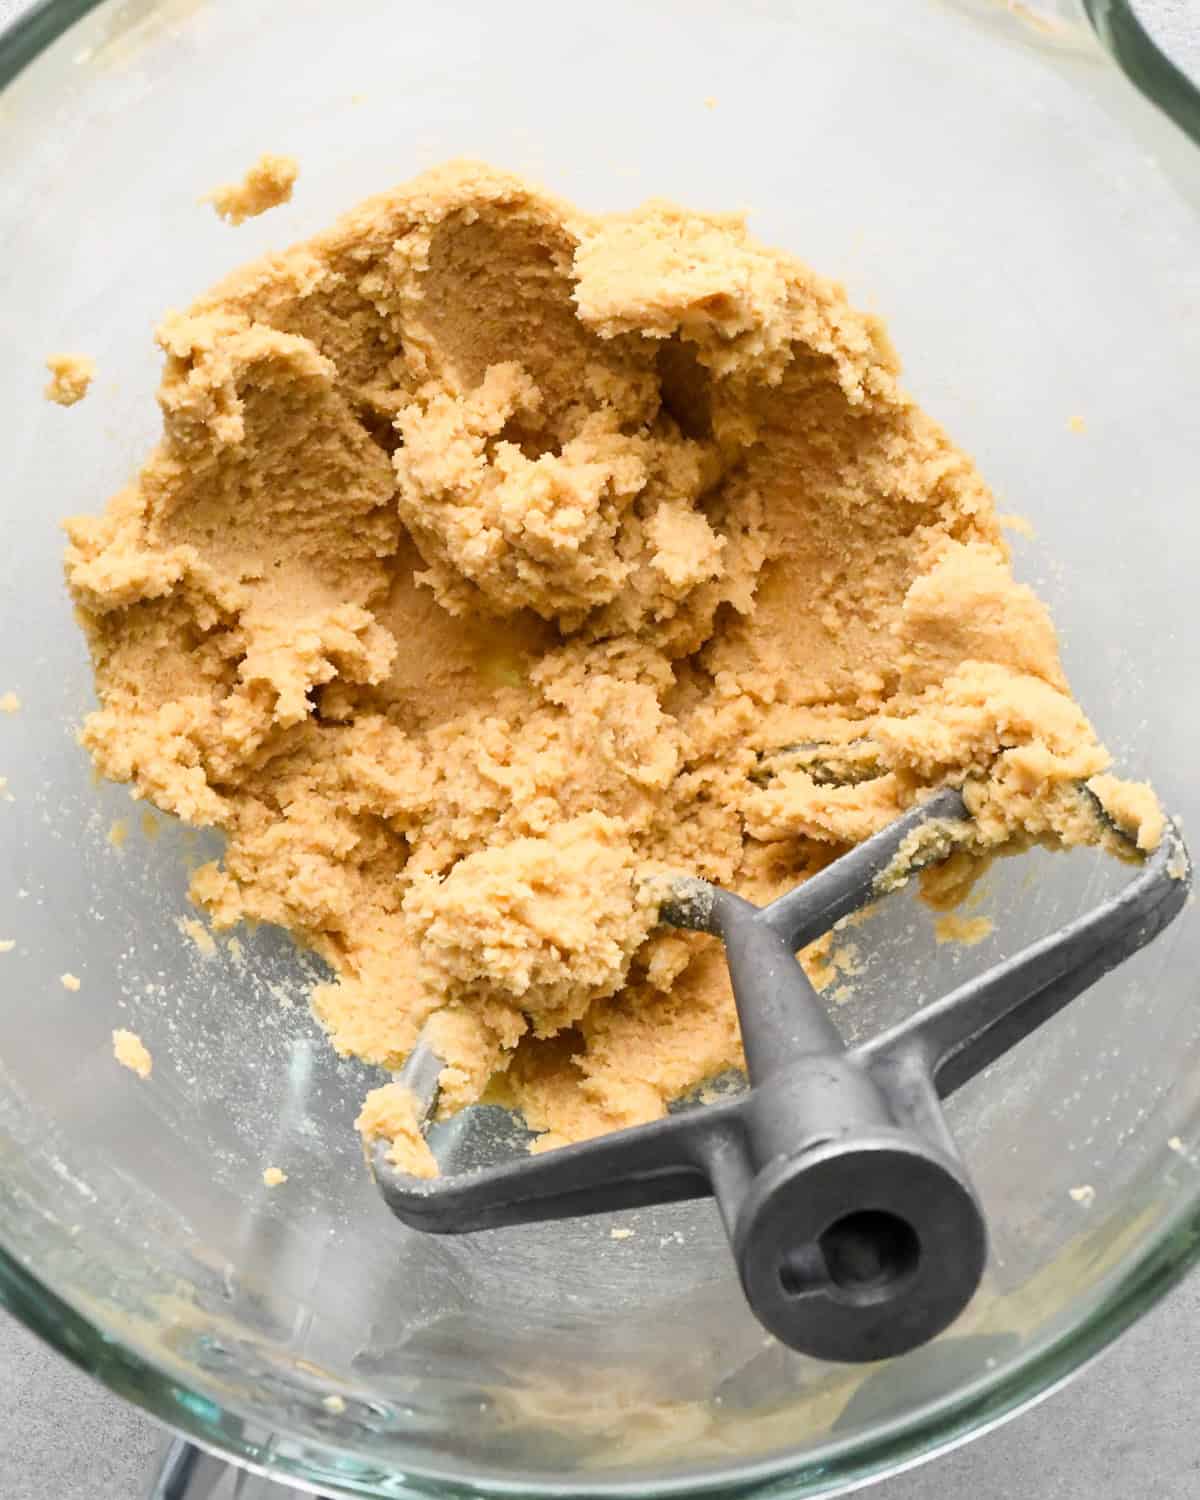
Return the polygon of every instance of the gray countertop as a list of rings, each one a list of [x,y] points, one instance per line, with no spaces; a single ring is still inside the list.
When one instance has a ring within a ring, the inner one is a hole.
[[[1026,1494],[1040,1500],[1080,1500],[1134,1494],[1161,1500],[1193,1500],[1200,1491],[1200,1433],[1195,1424],[1196,1372],[1200,1365],[1200,1277],[1193,1277],[1133,1330],[1107,1357],[1046,1404],[933,1464],[885,1482],[871,1492],[881,1500],[1002,1500]],[[0,1495],[6,1500],[136,1500],[145,1493],[155,1454],[163,1442],[162,1431],[139,1411],[118,1400],[46,1348],[14,1321],[0,1312]],[[1138,9],[1158,41],[1186,70],[1200,76],[1200,0],[1141,0]],[[0,0],[0,29],[26,8],[32,0]]]

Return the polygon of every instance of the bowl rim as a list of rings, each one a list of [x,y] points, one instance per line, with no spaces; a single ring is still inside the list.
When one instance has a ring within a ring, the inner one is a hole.
[[[1080,1322],[960,1391],[940,1397],[863,1435],[833,1440],[800,1462],[785,1453],[750,1464],[724,1464],[707,1476],[685,1473],[670,1477],[560,1482],[532,1473],[449,1475],[424,1466],[389,1475],[381,1487],[379,1460],[278,1427],[268,1431],[261,1414],[232,1400],[220,1406],[207,1392],[183,1383],[173,1370],[106,1333],[100,1322],[60,1295],[0,1240],[0,1306],[72,1363],[198,1447],[253,1471],[312,1494],[445,1500],[455,1497],[543,1497],[548,1500],[634,1500],[644,1496],[704,1495],[709,1500],[746,1500],[769,1491],[774,1500],[808,1500],[853,1490],[932,1459],[996,1427],[1055,1392],[1098,1357],[1200,1262],[1200,1178],[1109,1276],[1106,1288]],[[1110,58],[1137,90],[1200,148],[1200,88],[1157,46],[1127,0],[1067,0],[1084,16]],[[76,23],[111,0],[38,0],[0,33],[0,92]]]

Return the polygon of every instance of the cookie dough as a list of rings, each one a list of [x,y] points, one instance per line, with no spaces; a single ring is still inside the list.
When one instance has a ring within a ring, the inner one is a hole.
[[[211,203],[219,217],[236,226],[290,200],[295,182],[299,174],[299,165],[293,157],[265,152],[248,171],[240,183],[220,185],[200,201]]]
[[[1154,793],[1108,776],[1109,757],[1069,692],[1047,609],[1013,575],[990,493],[968,457],[905,394],[885,327],[794,257],[756,243],[741,220],[651,202],[632,212],[595,218],[486,166],[458,163],[363,203],[317,238],[246,267],[161,325],[163,439],[103,514],[69,522],[68,579],[92,648],[100,706],[82,732],[99,769],[187,821],[225,830],[225,858],[196,872],[192,895],[218,929],[249,918],[283,924],[333,969],[311,1002],[336,1049],[394,1071],[426,1023],[443,1058],[442,1108],[455,1109],[491,1091],[522,1109],[547,1146],[657,1117],[681,1091],[740,1062],[738,1029],[719,946],[656,924],[655,876],[694,873],[762,901],[810,875],[944,781],[964,787],[972,849],[924,877],[937,904],[951,905],[968,886],[975,856],[1031,840],[1151,848],[1162,828]],[[361,1129],[414,1150],[412,1102],[389,1084],[365,1106]],[[802,958],[818,981],[831,972],[820,944]]]
[[[62,406],[71,406],[82,400],[87,393],[96,372],[96,363],[91,357],[82,354],[63,353],[51,355],[46,361],[46,366],[52,375],[43,392],[46,399]]]

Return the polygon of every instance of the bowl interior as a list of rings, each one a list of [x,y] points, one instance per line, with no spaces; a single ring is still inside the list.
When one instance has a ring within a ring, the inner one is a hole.
[[[0,938],[16,941],[0,962],[0,1239],[12,1260],[0,1279],[8,1303],[120,1389],[211,1442],[334,1488],[385,1494],[451,1477],[489,1485],[678,1487],[786,1472],[812,1493],[893,1462],[1033,1393],[1128,1315],[1138,1275],[1195,1208],[1200,1153],[1200,932],[1191,916],[954,1099],[950,1118],[989,1213],[994,1253],[984,1290],[960,1323],[928,1350],[876,1369],[823,1366],[770,1342],[743,1306],[714,1208],[702,1204],[446,1241],[416,1236],[388,1217],[363,1169],[352,1121],[372,1071],[333,1056],[304,1002],[316,965],[267,928],[203,949],[183,930],[188,870],[220,847],[92,779],[73,732],[91,702],[89,665],[61,583],[59,518],[101,506],[155,438],[155,320],[255,254],[312,233],[359,197],[458,154],[528,173],[591,209],[625,207],[654,194],[713,209],[747,208],[758,236],[792,249],[887,317],[915,395],[978,460],[1004,508],[1029,517],[1037,537],[1013,536],[1018,569],[1053,606],[1074,688],[1128,774],[1151,776],[1187,830],[1200,811],[1194,598],[1200,563],[1195,375],[1200,368],[1200,240],[1193,146],[1132,93],[1079,22],[1039,26],[990,4],[828,0],[549,7],[534,0],[413,7],[363,0],[334,9],[318,0],[108,0],[53,42],[3,95],[0,403],[8,415],[0,572],[0,692],[17,692],[21,710],[0,720]],[[875,1029],[1092,905],[1128,872],[1081,853],[1002,862],[987,878],[981,909],[996,929],[978,948],[938,947],[929,914],[902,894],[853,934],[860,974],[837,1018],[851,1036]],[[265,150],[294,153],[303,169],[293,203],[233,232],[195,200]],[[65,412],[41,400],[42,358],[64,347],[94,354],[100,374],[87,402]],[[141,1085],[111,1059],[116,1026],[138,1030],[155,1054],[153,1078]],[[457,1128],[456,1152],[495,1147],[512,1123],[486,1111]],[[287,1170],[282,1189],[262,1186],[265,1165]]]

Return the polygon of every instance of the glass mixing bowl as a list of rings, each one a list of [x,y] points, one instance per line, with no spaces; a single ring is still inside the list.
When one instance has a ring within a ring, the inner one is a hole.
[[[91,702],[89,665],[61,582],[59,517],[101,505],[156,436],[154,321],[246,258],[314,231],[358,198],[446,157],[468,153],[532,175],[595,210],[662,194],[699,207],[749,208],[757,234],[846,279],[855,300],[886,313],[916,395],[977,458],[1005,508],[1030,517],[1037,539],[1015,535],[1016,564],[1053,605],[1073,683],[1126,772],[1151,775],[1186,828],[1200,828],[1198,642],[1200,421],[1200,101],[1117,3],[1003,6],[978,0],[610,0],[605,6],[454,0],[420,7],[387,0],[63,0],[38,9],[0,44],[4,452],[0,692],[17,692],[21,710],[0,720],[0,938],[16,941],[0,964],[0,1297],[18,1317],[111,1387],[210,1449],[336,1495],[826,1493],[942,1449],[1027,1404],[1093,1355],[1167,1289],[1200,1252],[1200,928],[1191,915],[953,1099],[950,1118],[992,1221],[993,1255],[984,1288],[961,1321],[931,1347],[877,1368],[821,1365],[773,1344],[746,1310],[712,1204],[685,1206],[605,1218],[440,1241],[406,1231],[386,1213],[364,1169],[351,1122],[371,1071],[335,1058],[302,1001],[314,965],[267,928],[203,953],[181,930],[188,868],[215,846],[94,781],[73,732]],[[1128,872],[1085,853],[1004,861],[985,886],[996,933],[975,949],[938,948],[927,912],[900,895],[858,934],[864,972],[838,1018],[852,1036],[881,1025],[1092,904]],[[295,202],[233,232],[195,199],[269,149],[300,157]],[[100,371],[88,402],[68,413],[41,400],[42,358],[64,347],[94,354]],[[144,1085],[112,1061],[113,1027],[138,1030],[155,1055]],[[282,1188],[261,1186],[266,1164],[288,1172]]]

